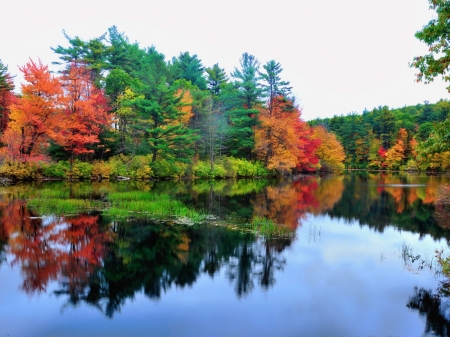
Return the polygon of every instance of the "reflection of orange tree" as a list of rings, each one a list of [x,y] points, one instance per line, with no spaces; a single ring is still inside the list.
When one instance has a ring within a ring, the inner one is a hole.
[[[283,224],[293,229],[297,227],[300,220],[306,212],[319,207],[319,203],[314,193],[318,186],[316,178],[300,179],[290,184],[275,186],[267,186],[263,192],[257,194],[254,201],[254,216],[267,218],[279,224]]]
[[[442,181],[441,177],[431,177],[427,180],[427,184],[424,186],[414,186],[417,185],[422,185],[409,180],[402,176],[386,175],[381,175],[377,182],[378,187],[377,191],[379,195],[384,191],[388,193],[393,197],[397,213],[401,213],[416,200],[419,199],[425,204],[430,204],[436,201],[436,192]],[[409,184],[413,186],[403,186],[406,184]]]
[[[88,278],[94,272],[95,267],[99,266],[104,255],[105,243],[111,240],[111,232],[103,232],[100,227],[98,221],[98,216],[88,215],[81,215],[76,217],[63,220],[67,226],[60,234],[57,238],[58,243],[66,249],[62,255],[63,257],[61,265],[61,275],[65,277],[65,282],[69,292],[73,296],[82,293],[84,288],[88,283]]]
[[[340,176],[333,176],[321,178],[316,190],[314,191],[314,195],[317,201],[314,200],[310,208],[310,212],[316,215],[332,209],[335,204],[341,199],[344,189],[344,176],[338,175]]]
[[[87,279],[92,273],[95,267],[99,265],[104,252],[104,243],[109,240],[108,235],[100,230],[98,222],[98,216],[84,215],[72,219],[58,218],[44,224],[41,218],[33,218],[24,205],[23,201],[12,201],[6,209],[9,224],[5,226],[8,231],[10,251],[15,257],[11,264],[20,264],[25,278],[22,287],[27,293],[45,291],[49,282],[63,276],[71,293],[80,291],[87,283]]]

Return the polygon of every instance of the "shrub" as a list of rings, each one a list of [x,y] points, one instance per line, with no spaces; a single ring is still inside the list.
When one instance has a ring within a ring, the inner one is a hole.
[[[32,163],[7,162],[0,166],[0,176],[15,180],[33,180],[38,178],[41,174],[39,168],[36,164]]]
[[[67,172],[71,171],[70,170],[70,164],[66,161],[60,161],[56,163],[42,164],[41,168],[43,176],[50,178],[65,179],[67,176]]]
[[[87,162],[83,162],[76,160],[72,165],[72,172],[68,171],[67,176],[72,178],[73,179],[86,180],[90,180],[92,177],[93,164],[91,164]]]
[[[269,176],[269,171],[265,168],[261,162],[251,162],[247,160],[232,157],[224,158],[224,162],[223,166],[227,169],[227,177],[248,177],[265,176]]]
[[[127,167],[128,157],[125,156],[121,154],[122,155],[111,157],[108,162],[110,166],[110,177],[125,176],[129,175],[128,174],[128,169]]]
[[[183,173],[179,171],[180,167],[177,165],[164,159],[161,159],[150,163],[150,166],[153,172],[153,177],[160,179],[163,178],[177,178]]]
[[[95,177],[100,180],[105,179],[109,179],[111,171],[111,164],[108,162],[98,161],[94,161],[92,171],[92,176]]]

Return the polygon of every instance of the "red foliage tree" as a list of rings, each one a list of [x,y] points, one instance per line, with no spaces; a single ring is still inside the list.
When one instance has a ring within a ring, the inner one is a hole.
[[[9,117],[10,121],[3,137],[3,141],[7,144],[8,154],[11,159],[18,159],[22,161],[29,161],[35,158],[40,159],[49,139],[56,133],[58,122],[61,116],[61,105],[63,102],[62,90],[61,85],[58,79],[51,76],[47,66],[44,66],[40,60],[37,64],[31,60],[24,66],[19,69],[23,72],[26,83],[22,85],[22,96],[18,98],[16,103],[11,105]]]
[[[70,69],[62,78],[63,88],[67,99],[64,113],[60,121],[59,133],[55,136],[55,141],[71,154],[71,158],[78,155],[95,152],[88,147],[99,142],[99,135],[103,128],[111,124],[111,119],[109,113],[110,107],[103,91],[97,88],[93,83],[88,69],[78,63],[72,63]]]

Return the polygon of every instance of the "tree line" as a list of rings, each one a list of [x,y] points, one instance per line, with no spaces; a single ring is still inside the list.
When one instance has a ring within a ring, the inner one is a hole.
[[[321,125],[331,132],[335,134],[344,147],[346,157],[345,166],[349,168],[362,169],[433,170],[447,171],[450,167],[450,149],[448,145],[442,138],[443,132],[448,126],[450,114],[450,100],[441,100],[434,105],[426,101],[422,104],[394,109],[384,106],[377,107],[370,111],[366,110],[359,114],[355,113],[327,118],[318,118],[309,122],[311,126]]]
[[[249,163],[259,163],[268,172],[283,174],[299,171],[314,171],[320,168],[343,168],[344,151],[335,136],[322,127],[311,127],[301,119],[301,111],[295,102],[289,83],[281,78],[282,66],[273,59],[262,65],[254,55],[243,53],[238,66],[228,75],[217,63],[210,67],[204,67],[198,56],[183,52],[169,60],[154,47],[143,48],[136,42],[132,43],[114,25],[102,36],[85,41],[77,37],[71,37],[64,33],[68,43],[66,47],[60,45],[52,48],[58,58],[59,73],[54,74],[40,61],[31,60],[20,68],[25,80],[19,95],[13,94],[14,84],[6,66],[0,65],[1,162],[31,163],[55,161],[67,161],[71,167],[76,162],[108,161],[119,156],[126,164],[138,157],[148,172],[156,172],[164,165],[184,167],[200,162],[208,163],[209,171],[219,175],[224,158],[234,158]]]
[[[296,103],[289,82],[281,78],[282,66],[273,59],[261,65],[254,55],[243,53],[238,66],[228,75],[218,63],[206,68],[197,55],[183,52],[169,60],[153,46],[141,47],[138,42],[130,42],[126,35],[114,26],[101,36],[87,40],[65,34],[68,46],[52,46],[60,71],[55,75],[40,61],[31,60],[20,68],[25,80],[19,95],[14,93],[14,83],[6,65],[0,63],[0,176],[16,171],[18,177],[40,176],[68,177],[88,178],[93,175],[103,177],[125,175],[136,178],[169,177],[194,175],[200,177],[252,176],[348,168],[418,170],[448,170],[450,166],[449,116],[450,102],[446,100],[393,109],[383,106],[367,111],[306,122],[301,118],[301,110]],[[447,1],[429,1],[439,15],[415,35],[430,47],[430,55],[415,57],[410,66],[418,69],[417,81],[431,82],[439,74],[448,80],[445,42]]]

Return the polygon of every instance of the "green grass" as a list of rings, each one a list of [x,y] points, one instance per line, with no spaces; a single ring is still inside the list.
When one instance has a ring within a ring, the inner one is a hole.
[[[41,215],[73,215],[95,210],[100,210],[105,206],[102,202],[98,200],[65,199],[50,198],[46,198],[38,197],[29,200],[27,204],[30,209],[37,213]]]
[[[286,226],[278,224],[269,219],[256,216],[249,225],[249,229],[256,234],[266,237],[271,238],[284,237],[288,237],[293,236],[294,232]]]
[[[136,218],[154,218],[163,219],[163,218],[179,220],[184,219],[183,222],[192,222],[197,223],[205,220],[206,215],[193,209],[187,207],[180,201],[172,199],[167,194],[155,194],[147,192],[135,191],[130,192],[118,193],[111,193],[106,197],[111,206],[104,210],[103,214],[114,219],[126,219],[131,217]]]

